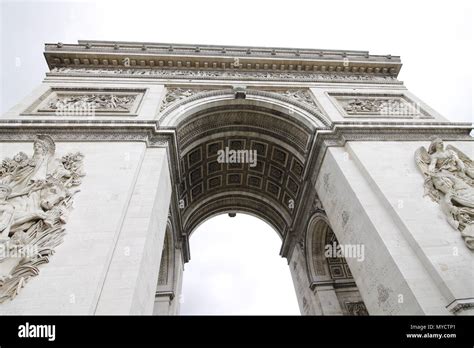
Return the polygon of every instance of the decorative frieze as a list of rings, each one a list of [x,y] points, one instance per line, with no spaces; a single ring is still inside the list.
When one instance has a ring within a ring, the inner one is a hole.
[[[90,109],[96,112],[112,111],[113,112],[130,112],[137,95],[121,95],[123,96],[112,94],[87,94],[69,95],[57,94],[56,97],[52,98],[46,107],[38,110],[40,112],[47,111],[59,111],[73,109]]]
[[[366,114],[383,114],[388,113],[389,109],[394,107],[399,110],[402,102],[398,99],[393,100],[389,99],[382,99],[370,98],[362,99],[356,98],[348,100],[342,102],[343,107],[346,112],[351,115]]]
[[[144,94],[144,90],[117,90],[111,89],[107,90],[97,89],[63,89],[53,88],[47,92],[37,101],[25,111],[22,115],[52,115],[61,117],[76,116],[97,116],[118,115],[135,116],[142,98]]]
[[[403,95],[394,95],[392,96],[368,94],[370,95],[358,94],[333,94],[331,96],[344,117],[368,117],[391,118],[431,118],[428,114],[422,110],[419,104],[411,101]]]
[[[134,68],[118,68],[114,69],[88,68],[80,68],[61,67],[53,68],[48,75],[52,76],[56,75],[83,76],[110,76],[110,75],[122,77],[144,77],[170,79],[220,80],[248,80],[252,81],[263,80],[280,81],[315,82],[321,81],[326,82],[362,82],[369,83],[402,84],[393,76],[387,75],[336,73],[288,72],[268,72],[229,70],[194,70],[160,69],[150,68],[146,69]]]

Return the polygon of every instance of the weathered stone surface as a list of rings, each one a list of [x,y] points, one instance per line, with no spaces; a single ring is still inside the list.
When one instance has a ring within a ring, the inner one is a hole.
[[[472,266],[473,256],[456,227],[470,246],[470,198],[455,190],[445,190],[431,178],[441,171],[439,162],[455,154],[467,168],[472,168],[471,124],[451,123],[408,91],[397,77],[401,64],[398,56],[374,56],[362,51],[333,51],[178,45],[128,43],[125,49],[120,43],[80,41],[77,45],[47,44],[45,55],[51,69],[41,86],[0,118],[0,156],[10,158],[19,152],[29,153],[38,133],[54,139],[57,154],[82,153],[85,176],[75,199],[63,243],[55,248],[56,254],[13,300],[0,304],[2,314],[178,314],[184,263],[190,261],[189,234],[206,219],[218,213],[250,213],[270,223],[282,238],[281,255],[287,257],[302,314],[326,315],[406,314],[469,314],[473,312]],[[0,235],[12,238],[12,206],[9,187],[0,185]],[[447,215],[436,202],[423,197],[424,179],[430,178],[439,196],[448,196]],[[438,137],[454,148],[422,152],[419,147],[428,145],[432,136]],[[244,152],[256,154],[256,163],[226,158],[245,159]],[[96,113],[80,113],[90,103]],[[219,157],[220,152],[240,154],[236,157]],[[423,176],[412,158],[416,151]],[[2,168],[9,168],[12,158]],[[44,221],[42,214],[34,219]]]

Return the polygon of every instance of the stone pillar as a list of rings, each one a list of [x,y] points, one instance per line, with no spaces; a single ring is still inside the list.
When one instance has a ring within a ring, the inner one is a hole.
[[[321,315],[342,315],[343,313],[333,285],[329,284],[313,284],[313,290],[314,296],[316,296],[321,307],[322,311]]]
[[[304,253],[299,245],[296,245],[292,254],[289,265],[292,278],[301,314],[304,315],[322,315],[323,313],[319,299],[311,290]]]
[[[416,166],[414,158],[415,151],[421,146],[428,146],[428,142],[395,142],[383,141],[363,142],[347,142],[345,147],[330,147],[327,151],[316,182],[316,189],[325,209],[332,227],[340,244],[365,245],[365,260],[359,263],[353,258],[346,258],[366,306],[370,314],[440,314],[461,313],[474,299],[474,285],[473,252],[466,247],[459,232],[449,225],[439,205],[424,196],[424,179]],[[466,153],[472,152],[472,142],[448,142]]]
[[[65,227],[66,232],[63,242],[55,248],[55,252],[48,263],[40,266],[39,275],[31,278],[15,299],[0,304],[0,314],[77,314],[82,315],[109,314],[151,313],[153,304],[160,257],[171,191],[166,148],[148,148],[144,142],[81,142],[56,142],[56,157],[78,151],[83,152],[85,176],[78,192],[74,198],[73,208]],[[29,154],[32,150],[32,142],[17,143],[0,142],[1,156],[12,156],[21,151]]]
[[[159,268],[165,233],[171,194],[171,185],[166,150],[158,148],[147,148],[142,163],[120,232],[118,236],[95,314],[152,314]]]
[[[174,299],[174,295],[171,291],[167,293],[157,293],[155,296],[154,306],[153,311],[153,315],[170,315],[171,303]]]
[[[173,299],[171,300],[169,314],[172,315],[179,315],[180,313],[181,296],[182,290],[183,275],[184,269],[184,264],[182,258],[181,250],[176,250],[175,273],[175,280],[174,289],[175,295]]]
[[[153,311],[153,315],[178,315],[180,308],[180,300],[184,267],[181,251],[180,249],[175,249],[174,252],[173,263],[169,267],[171,273],[169,276],[170,284],[162,285],[158,285],[155,295],[155,301]]]

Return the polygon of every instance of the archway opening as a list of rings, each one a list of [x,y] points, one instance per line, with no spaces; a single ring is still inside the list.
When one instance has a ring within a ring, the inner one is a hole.
[[[237,213],[235,217],[231,218],[226,214],[215,216],[201,224],[193,233],[190,241],[193,257],[191,261],[185,265],[183,280],[183,289],[181,299],[180,314],[190,315],[201,314],[266,315],[299,315],[300,313],[293,284],[286,259],[280,257],[279,252],[281,245],[281,240],[273,228],[261,219],[245,214]]]
[[[178,233],[176,240],[184,240],[183,262],[190,260],[189,245],[191,245],[191,263],[186,264],[187,271],[183,277],[185,287],[191,282],[189,269],[197,268],[196,253],[213,245],[205,242],[203,247],[196,246],[201,238],[203,227],[211,223],[206,221],[218,215],[237,212],[254,216],[264,221],[270,236],[280,237],[271,256],[282,265],[295,305],[291,313],[282,311],[278,296],[271,300],[276,287],[272,279],[268,279],[266,286],[262,286],[271,304],[267,309],[253,309],[244,303],[229,307],[222,303],[217,308],[218,312],[211,312],[212,306],[207,304],[203,309],[193,311],[184,304],[190,301],[186,288],[181,297],[180,314],[299,314],[287,261],[279,258],[278,254],[286,255],[281,246],[289,248],[287,243],[303,201],[303,197],[307,184],[306,178],[314,142],[316,130],[328,128],[327,121],[317,108],[309,91],[260,91],[249,88],[244,91],[226,88],[203,92],[190,89],[167,87],[167,98],[175,101],[164,110],[159,125],[175,130],[178,159],[174,166],[176,173],[175,190]],[[223,242],[221,246],[213,246],[207,255],[220,249],[228,251],[226,256],[233,254],[237,265],[248,259],[246,255],[250,247],[261,245],[268,246],[269,241],[254,242],[255,234],[243,235],[259,228],[251,224],[246,228],[239,228],[237,241],[247,241],[240,246]],[[219,292],[210,296],[216,299],[230,291],[220,291],[225,281],[207,286],[199,286],[203,281],[202,275],[211,270],[212,262],[207,262],[206,268],[198,272],[197,284],[191,287],[192,291]],[[263,265],[261,251],[254,255],[251,269]],[[269,271],[262,267],[259,278],[253,278],[253,284],[262,283],[262,275]],[[229,231],[237,225],[235,219],[226,227],[221,226],[220,230]],[[227,284],[233,284],[229,276],[234,273],[229,270],[223,277],[228,279]],[[226,265],[222,260],[215,260],[215,264]],[[165,301],[172,297],[159,294]],[[227,298],[226,303],[231,304],[235,302]],[[212,242],[220,239],[208,237]],[[236,293],[231,299],[240,298]],[[257,302],[263,302],[262,295]],[[263,222],[254,218],[253,222]],[[250,283],[242,281],[238,285]],[[244,287],[242,293],[249,292]],[[247,297],[247,302],[253,302]],[[200,233],[194,234],[199,229]]]
[[[335,234],[323,209],[321,206],[317,213],[313,215],[310,220],[306,236],[305,247],[306,261],[309,286],[313,293],[316,301],[312,309],[307,301],[308,306],[303,306],[303,312],[308,314],[339,315],[368,315],[368,312],[360,294],[343,252],[341,250],[343,246],[339,244]],[[352,257],[363,257],[363,249],[359,254],[357,248],[354,253],[346,255]],[[352,245],[345,245],[351,247],[352,250]]]
[[[175,127],[179,162],[177,166],[179,179],[176,186],[180,218],[184,233],[189,234],[203,221],[216,214],[231,211],[240,211],[261,217],[271,224],[283,239],[292,224],[301,201],[307,161],[312,148],[315,130],[325,125],[311,113],[293,106],[291,98],[283,104],[276,93],[260,95],[255,91],[249,91],[245,99],[235,99],[232,90],[212,91],[208,98],[195,100],[191,97],[184,99],[184,104],[176,103],[169,107],[160,121],[164,125]]]

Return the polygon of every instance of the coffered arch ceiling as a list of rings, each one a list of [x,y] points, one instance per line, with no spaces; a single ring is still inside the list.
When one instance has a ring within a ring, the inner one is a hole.
[[[203,108],[180,119],[176,129],[180,166],[180,181],[178,185],[178,198],[184,206],[181,210],[181,220],[184,231],[189,234],[205,220],[216,214],[228,212],[244,212],[261,218],[273,226],[282,239],[292,223],[300,204],[303,191],[305,172],[316,129],[325,126],[320,122],[308,122],[289,108],[286,113],[275,107],[242,99],[237,103],[219,103]],[[227,147],[231,150],[257,150],[257,164],[253,167],[246,163],[218,163],[218,151]]]
[[[329,257],[325,255],[327,246],[337,246],[339,243],[330,225],[325,213],[316,213],[310,218],[305,239],[306,253],[306,259],[308,270],[308,275],[311,286],[317,283],[331,282],[336,283],[353,282],[352,274],[348,265],[344,257],[333,256]]]

